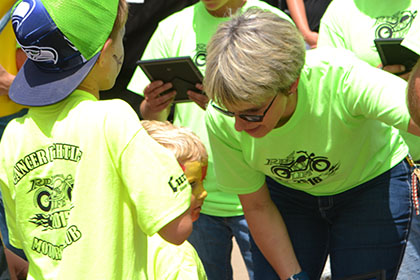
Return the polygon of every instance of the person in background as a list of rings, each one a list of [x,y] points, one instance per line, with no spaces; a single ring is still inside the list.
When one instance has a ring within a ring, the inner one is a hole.
[[[410,72],[403,69],[404,65],[389,65],[382,67],[380,57],[374,43],[374,39],[404,38],[409,31],[420,10],[420,1],[416,0],[407,0],[397,1],[387,0],[383,1],[375,0],[368,1],[354,0],[335,0],[330,4],[321,21],[318,44],[319,48],[324,46],[342,48],[352,51],[358,58],[365,61],[374,67],[379,67],[386,71],[396,74],[407,81]],[[409,279],[415,279],[420,273],[420,268],[419,264],[420,256],[420,215],[413,216],[411,229],[404,258],[400,270],[398,278],[402,280]],[[416,162],[420,161],[420,138],[403,131],[400,132],[408,145],[411,156]]]
[[[199,138],[188,128],[175,126],[168,121],[164,122],[156,121],[144,120],[140,122],[150,136],[174,154],[182,168],[192,189],[190,209],[193,221],[197,220],[200,214],[202,204],[206,197],[207,193],[202,185],[207,172],[208,156],[205,147]],[[161,238],[157,233],[148,239],[148,262],[150,266],[149,273],[149,279],[152,280],[190,279],[205,280],[207,277],[202,263],[194,247],[187,241],[181,245],[177,246],[170,243]]]
[[[124,44],[124,49],[125,57],[119,74],[113,88],[105,91],[100,91],[100,99],[105,100],[119,98],[128,102],[140,117],[139,108],[140,103],[143,99],[142,96],[134,94],[126,88],[136,68],[136,63],[140,58],[144,51],[147,44],[160,21],[173,13],[193,4],[199,0],[145,0],[143,1],[131,0],[127,2],[129,6],[129,13],[125,27]]]
[[[291,17],[295,23],[297,27],[301,32],[308,47],[309,48],[316,48],[317,44],[319,27],[320,20],[331,1],[332,0],[286,0],[287,7]]]
[[[26,115],[11,121],[6,128],[0,144],[0,186],[4,201],[11,245],[24,250],[29,262],[28,279],[147,279],[147,235],[158,233],[167,241],[176,244],[182,244],[192,231],[192,218],[190,212],[191,189],[180,166],[172,153],[153,140],[142,127],[137,116],[127,103],[120,100],[98,101],[99,91],[111,88],[114,84],[124,58],[123,42],[124,28],[128,12],[125,0],[23,0],[16,5],[11,17],[17,40],[28,57],[9,89],[9,97],[16,103],[31,107]]]
[[[140,105],[140,114],[145,119],[166,121],[173,109],[173,124],[191,128],[200,138],[206,146],[209,155],[208,166],[208,173],[204,182],[204,186],[208,194],[202,208],[201,214],[198,220],[194,222],[194,228],[189,240],[198,252],[210,280],[232,279],[231,255],[233,236],[237,242],[248,271],[249,277],[253,279],[253,269],[249,230],[237,195],[225,193],[219,189],[214,172],[212,153],[208,143],[208,137],[205,125],[204,116],[208,101],[207,96],[199,93],[202,88],[201,84],[197,84],[197,90],[187,92],[192,102],[172,104],[176,92],[172,90],[167,94],[161,96],[161,93],[171,88],[171,83],[164,83],[160,81],[150,81],[144,74],[141,69],[137,68],[128,86],[129,90],[144,96],[144,100]],[[223,0],[207,1],[203,0],[180,11],[161,21],[147,46],[141,59],[152,59],[185,56],[190,56],[203,74],[206,66],[206,46],[211,37],[215,32],[219,24],[229,20],[230,15],[243,12],[252,7],[258,7],[272,11],[281,17],[290,20],[282,11],[264,2],[257,0]]]
[[[12,83],[17,72],[25,60],[26,56],[21,49],[16,47],[16,41],[10,19],[10,9],[16,0],[5,0],[0,3],[0,91],[0,141],[5,128],[9,121],[15,118],[26,114],[27,110],[22,106],[11,101],[8,95],[9,88]],[[11,279],[22,279],[26,278],[28,268],[28,264],[23,251],[13,247],[9,241],[3,202],[0,192],[0,230],[4,246],[4,250],[8,266]]]
[[[330,255],[332,278],[339,279],[385,269],[387,279],[396,279],[410,228],[414,197],[410,182],[411,168],[407,159],[408,149],[398,130],[404,130],[420,136],[420,128],[411,120],[406,104],[405,96],[406,82],[396,76],[375,68],[360,60],[349,51],[336,48],[319,48],[306,52],[303,38],[293,25],[271,13],[259,10],[249,10],[243,14],[221,25],[207,46],[207,65],[203,88],[211,100],[206,119],[217,179],[222,190],[238,194],[254,240],[265,257],[254,259],[255,275],[262,279],[319,279],[328,254]]]

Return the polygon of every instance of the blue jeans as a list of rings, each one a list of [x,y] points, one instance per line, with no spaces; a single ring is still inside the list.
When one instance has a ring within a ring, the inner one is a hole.
[[[266,179],[272,199],[282,215],[286,225],[298,260],[303,270],[307,272],[311,279],[319,279],[321,275],[328,254],[330,254],[332,279],[339,279],[384,269],[386,273],[386,279],[395,279],[397,275],[403,256],[410,228],[412,209],[411,189],[409,177],[411,169],[405,160],[392,169],[367,182],[340,194],[329,196],[315,196],[283,186],[270,178]],[[255,279],[267,280],[272,279],[279,279],[261,253],[253,252],[254,273]],[[253,250],[256,243],[251,240]]]
[[[397,279],[399,280],[416,279],[420,278],[420,216],[413,214],[413,218],[406,248],[403,260]]]
[[[3,241],[6,247],[13,252],[19,256],[26,260],[25,254],[24,254],[23,250],[18,249],[14,247],[9,243],[9,239],[8,230],[6,225],[6,221],[4,207],[1,192],[0,193],[0,229],[3,239]],[[28,110],[26,109],[22,109],[22,110],[14,114],[2,117],[0,117],[0,140],[2,136],[5,129],[7,125],[11,120],[15,118],[20,117],[26,114]]]
[[[232,249],[232,239],[234,235],[237,242],[249,274],[250,279],[253,280],[253,268],[250,247],[250,236],[248,226],[244,216],[226,217],[219,217],[202,214],[201,213],[199,219],[193,223],[193,230],[188,240],[195,248],[203,264],[209,280],[228,280],[232,279],[231,255]]]

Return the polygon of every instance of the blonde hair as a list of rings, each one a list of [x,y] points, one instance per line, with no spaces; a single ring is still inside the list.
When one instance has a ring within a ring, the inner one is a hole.
[[[271,12],[255,8],[252,8],[226,22],[221,24],[207,46],[206,71],[204,82],[204,89],[207,95],[217,103],[221,105],[235,105],[241,102],[246,102],[259,105],[263,104],[267,99],[280,93],[288,94],[291,85],[299,76],[305,60],[305,49],[303,37],[294,25]]]
[[[117,15],[115,20],[113,28],[110,35],[110,38],[116,38],[117,35],[119,31],[120,30],[125,26],[128,16],[128,5],[126,2],[126,0],[119,0]]]
[[[152,120],[142,120],[141,123],[151,137],[155,139],[159,143],[174,153],[179,163],[183,164],[188,161],[208,162],[208,155],[205,146],[197,135],[188,128],[180,126],[176,126],[167,121],[164,122]]]

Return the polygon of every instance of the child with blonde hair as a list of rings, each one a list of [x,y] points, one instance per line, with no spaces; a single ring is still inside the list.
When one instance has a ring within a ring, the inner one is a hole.
[[[200,214],[202,204],[207,194],[203,186],[203,181],[206,175],[208,156],[205,147],[197,135],[196,135],[188,128],[174,125],[167,121],[165,122],[144,120],[140,122],[152,138],[168,149],[173,152],[179,163],[184,171],[186,178],[191,186],[192,190],[190,210],[193,222],[197,220]],[[181,246],[176,246],[165,241],[160,236],[156,234],[149,238],[148,251],[148,257],[149,265],[148,270],[150,279],[207,279],[203,265],[194,247],[186,240]]]

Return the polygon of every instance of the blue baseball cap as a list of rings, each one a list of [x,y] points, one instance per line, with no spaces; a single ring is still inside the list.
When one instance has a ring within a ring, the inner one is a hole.
[[[64,99],[74,91],[85,78],[95,64],[102,48],[110,34],[116,17],[118,6],[118,0],[23,0],[16,5],[12,15],[12,23],[18,42],[28,58],[18,73],[9,90],[9,97],[16,103],[28,106],[44,106],[56,103]]]

